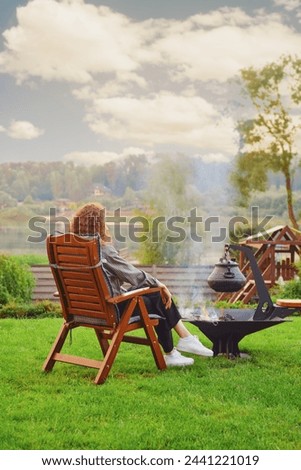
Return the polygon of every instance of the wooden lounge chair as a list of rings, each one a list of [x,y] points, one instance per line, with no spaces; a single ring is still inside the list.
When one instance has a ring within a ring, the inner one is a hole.
[[[70,233],[61,235],[50,235],[47,239],[47,250],[48,256],[60,299],[64,322],[43,366],[43,370],[51,371],[56,361],[70,363],[93,368],[98,370],[95,380],[96,385],[104,383],[109,373],[119,349],[121,342],[128,342],[150,346],[157,368],[161,370],[167,368],[153,327],[158,323],[158,316],[150,315],[146,308],[143,296],[159,291],[160,288],[146,288],[134,290],[115,297],[111,295],[109,282],[102,268],[99,239],[95,237],[80,237]],[[103,360],[97,360],[60,353],[69,332],[76,327],[86,327],[93,328],[103,354]],[[126,334],[138,329],[144,329],[145,335],[141,337],[133,336]],[[127,306],[120,318],[118,304],[127,300]],[[137,317],[135,307],[139,308]],[[132,316],[134,309],[136,317]]]

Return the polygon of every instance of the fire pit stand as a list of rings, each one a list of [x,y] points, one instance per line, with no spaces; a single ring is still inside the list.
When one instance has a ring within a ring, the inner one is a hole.
[[[252,250],[250,247],[238,245],[229,245],[229,249],[243,251],[249,261],[253,273],[258,295],[258,304],[255,310],[251,309],[214,309],[217,316],[217,320],[211,321],[199,319],[197,316],[189,321],[196,326],[212,341],[214,356],[221,354],[229,358],[241,357],[242,354],[239,348],[239,342],[247,335],[286,322],[285,318],[300,308],[296,307],[284,307],[273,304],[270,296]]]

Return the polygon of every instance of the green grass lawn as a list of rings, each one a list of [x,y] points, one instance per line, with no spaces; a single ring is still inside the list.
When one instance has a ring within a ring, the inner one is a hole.
[[[195,357],[195,366],[185,369],[171,369],[161,372],[157,370],[149,349],[142,346],[123,344],[106,383],[101,386],[94,385],[95,370],[64,364],[56,364],[53,371],[47,374],[40,370],[62,321],[58,319],[0,320],[1,349],[0,394],[0,408],[1,416],[0,443],[1,449],[125,449],[204,449],[258,450],[273,449],[301,449],[301,317],[295,317],[292,322],[262,331],[244,338],[240,344],[242,350],[251,354],[251,359],[228,360],[224,357],[212,358]],[[68,343],[65,349],[77,354],[83,349],[94,358],[98,357],[99,351],[93,330],[78,329],[74,331],[72,345]],[[191,331],[198,334],[207,346],[212,345],[194,326],[188,325]]]

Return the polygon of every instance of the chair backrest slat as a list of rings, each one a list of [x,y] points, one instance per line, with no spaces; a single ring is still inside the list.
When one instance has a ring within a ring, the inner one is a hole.
[[[47,251],[53,275],[59,292],[64,316],[67,321],[72,320],[72,316],[76,316],[85,317],[89,323],[88,318],[95,319],[99,319],[100,324],[110,327],[114,327],[117,322],[117,318],[115,307],[106,300],[110,297],[110,291],[102,268],[99,264],[99,241],[97,237],[80,237],[73,234],[69,233],[61,235],[50,235],[47,239]]]
[[[78,295],[79,294],[84,295],[88,297],[89,296],[93,297],[97,297],[98,294],[96,290],[92,288],[87,288],[89,287],[81,286],[79,289],[77,286],[73,286],[69,284],[68,290],[71,298],[72,294]]]

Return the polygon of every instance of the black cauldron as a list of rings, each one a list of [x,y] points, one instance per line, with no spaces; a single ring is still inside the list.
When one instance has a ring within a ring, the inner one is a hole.
[[[246,279],[240,270],[238,264],[235,260],[230,258],[229,245],[225,245],[225,253],[223,258],[220,258],[220,262],[216,263],[213,271],[208,278],[207,281],[210,287],[217,292],[236,292],[240,290],[246,283]]]

